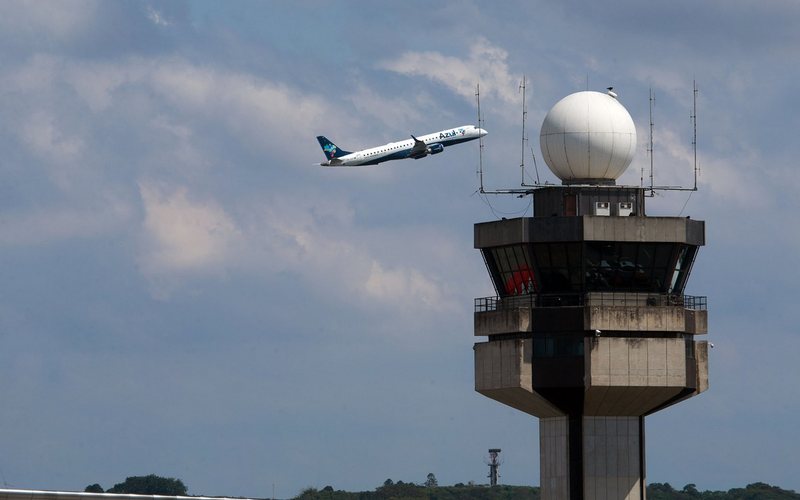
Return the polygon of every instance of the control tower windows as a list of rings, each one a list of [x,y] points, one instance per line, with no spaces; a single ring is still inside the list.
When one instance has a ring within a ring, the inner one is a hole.
[[[603,291],[607,290],[666,293],[665,284],[671,259],[676,247],[674,243],[630,243],[608,242],[586,242],[586,288],[590,291]]]
[[[581,242],[566,242],[532,243],[489,248],[483,252],[499,296],[511,296],[534,293],[543,294],[575,294],[599,291],[682,294],[698,247],[681,243],[585,241]]]
[[[544,293],[581,291],[582,287],[582,272],[581,243],[538,243],[533,245],[536,269],[541,282],[540,291]]]
[[[493,278],[498,291],[505,296],[532,293],[536,292],[535,280],[527,249],[522,245],[514,245],[516,246],[498,247],[490,249],[486,264],[491,269],[494,264]]]

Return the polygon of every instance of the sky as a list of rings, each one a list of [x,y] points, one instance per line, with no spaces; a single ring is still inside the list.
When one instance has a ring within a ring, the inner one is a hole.
[[[613,87],[638,126],[637,153],[619,183],[637,185],[649,176],[649,94],[655,94],[653,158],[656,185],[693,185],[692,82],[697,81],[698,192],[660,192],[648,202],[649,215],[689,216],[707,221],[707,242],[695,263],[687,294],[709,296],[710,388],[706,393],[647,418],[647,481],[725,490],[761,481],[800,491],[797,415],[800,410],[800,338],[795,321],[800,261],[798,174],[800,4],[794,1],[473,1],[397,2],[1,1],[0,9],[0,413],[0,479],[5,487],[77,490],[96,482],[107,488],[129,476],[153,473],[183,479],[192,494],[290,498],[306,487],[371,490],[389,479],[421,483],[431,471],[441,484],[487,483],[486,450],[502,448],[501,483],[539,485],[537,419],[485,398],[473,391],[473,298],[495,295],[481,256],[473,247],[473,223],[531,214],[529,197],[480,196],[476,141],[428,158],[350,169],[325,168],[316,135],[326,135],[344,149],[354,150],[477,121],[475,90],[479,82],[484,129],[483,180],[486,190],[519,187],[521,151],[525,149],[525,181],[558,182],[541,160],[537,133],[547,110],[568,93]],[[527,78],[527,146],[522,145],[522,75]]]

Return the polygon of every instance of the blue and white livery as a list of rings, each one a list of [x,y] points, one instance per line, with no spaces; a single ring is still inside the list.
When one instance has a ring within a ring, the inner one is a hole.
[[[321,166],[351,166],[374,165],[387,161],[409,158],[419,159],[429,155],[441,153],[445,147],[477,139],[486,135],[486,131],[473,125],[466,125],[445,130],[418,137],[412,135],[411,139],[353,152],[342,150],[324,136],[316,136],[327,159]]]

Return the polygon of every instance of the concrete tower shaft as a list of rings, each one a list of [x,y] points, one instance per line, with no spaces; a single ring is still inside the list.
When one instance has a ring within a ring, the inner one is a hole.
[[[705,244],[704,222],[683,217],[645,217],[644,190],[637,188],[606,186],[545,187],[534,192],[534,217],[475,224],[475,247],[481,251],[497,295],[475,300],[475,334],[489,340],[475,344],[475,389],[481,394],[540,418],[541,487],[543,499],[643,499],[645,485],[644,416],[704,391],[708,385],[707,343],[694,338],[707,332],[706,298],[683,295],[698,248]]]

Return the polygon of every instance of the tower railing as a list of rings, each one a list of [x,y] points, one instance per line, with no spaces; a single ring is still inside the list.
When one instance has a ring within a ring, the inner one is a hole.
[[[498,311],[522,308],[564,307],[575,306],[611,306],[634,307],[659,306],[681,307],[691,310],[707,310],[707,297],[671,294],[660,294],[641,292],[586,292],[581,293],[524,294],[504,297],[500,296],[476,298],[474,302],[474,309],[475,313]]]

